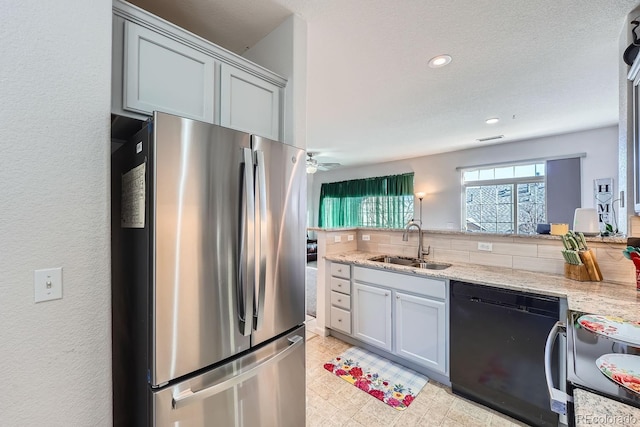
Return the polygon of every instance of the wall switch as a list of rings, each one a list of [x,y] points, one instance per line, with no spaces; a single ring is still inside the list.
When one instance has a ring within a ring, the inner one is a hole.
[[[477,247],[479,251],[492,251],[492,243],[484,242],[478,242],[478,243]]]
[[[341,237],[342,236],[338,235],[334,237],[334,242],[337,243],[341,242]]]
[[[348,235],[348,241],[352,241],[354,240],[354,236],[352,235]]]
[[[370,235],[364,234],[362,236],[362,240],[365,241],[370,241]]]
[[[40,302],[58,299],[62,299],[62,267],[56,268],[36,270],[34,271],[35,303]]]

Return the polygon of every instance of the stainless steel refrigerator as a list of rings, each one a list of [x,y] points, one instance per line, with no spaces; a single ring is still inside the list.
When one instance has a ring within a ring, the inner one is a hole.
[[[213,125],[156,112],[153,117],[136,135],[112,154],[112,269],[113,383],[114,425],[146,426],[305,426],[304,308],[306,193],[304,151],[278,142]]]

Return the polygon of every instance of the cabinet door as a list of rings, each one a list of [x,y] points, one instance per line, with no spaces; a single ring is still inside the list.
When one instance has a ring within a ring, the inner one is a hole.
[[[220,104],[220,125],[246,132],[255,134],[275,140],[280,140],[280,88],[277,86],[239,69],[227,64],[221,64]]]
[[[354,337],[368,343],[382,348],[391,352],[391,291],[387,289],[374,287],[355,282],[353,289],[353,304]]]
[[[402,357],[439,372],[446,373],[446,306],[445,302],[410,295],[395,291],[395,311],[396,315],[395,328],[396,345],[394,353]]]
[[[123,109],[150,115],[155,110],[211,123],[214,123],[214,99],[215,63],[214,58],[155,32],[130,22],[125,22],[123,101]]]

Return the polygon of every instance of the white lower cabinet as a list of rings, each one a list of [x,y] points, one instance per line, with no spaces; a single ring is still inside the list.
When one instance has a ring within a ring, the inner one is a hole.
[[[448,293],[446,280],[391,272],[361,267],[353,267],[352,303],[353,337],[363,342],[380,348],[401,358],[427,368],[432,371],[448,376]]]
[[[446,306],[445,302],[399,292],[395,292],[394,304],[395,308],[395,351],[397,355],[440,372],[446,373]]]
[[[356,282],[353,287],[354,293],[354,307],[353,311],[354,317],[354,337],[372,345],[391,351],[392,347],[392,343],[391,334],[392,330],[391,301],[391,291],[389,290],[363,284]]]
[[[329,315],[329,327],[348,335],[352,335],[351,302],[351,292],[350,271],[350,266],[345,264],[331,263],[329,271],[330,273],[330,301],[331,305]]]

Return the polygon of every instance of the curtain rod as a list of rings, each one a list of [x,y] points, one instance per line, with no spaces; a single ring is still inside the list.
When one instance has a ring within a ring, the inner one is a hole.
[[[456,171],[467,169],[479,168],[484,167],[490,167],[504,165],[515,165],[525,163],[555,160],[574,158],[580,157],[580,158],[588,156],[586,152],[571,154],[546,157],[529,159],[525,159],[516,161],[506,161],[494,163],[479,164],[466,166],[460,166],[456,167]]]

